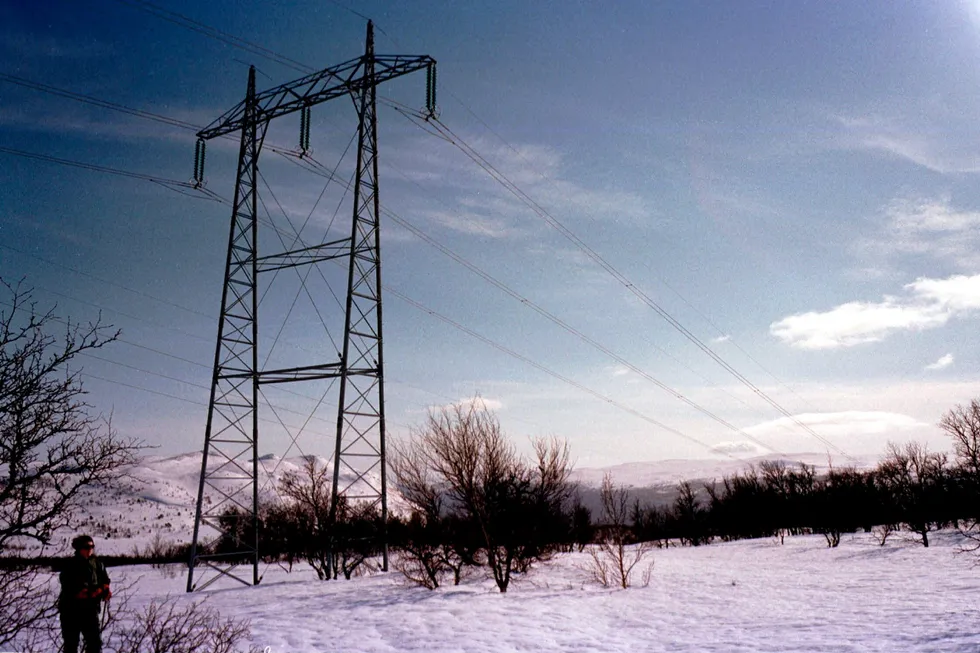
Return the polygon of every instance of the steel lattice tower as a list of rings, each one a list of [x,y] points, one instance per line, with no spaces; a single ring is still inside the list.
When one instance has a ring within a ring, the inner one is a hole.
[[[209,407],[206,426],[187,590],[203,589],[220,578],[231,578],[247,585],[259,583],[258,502],[259,387],[263,384],[340,379],[333,477],[333,502],[342,494],[352,501],[379,506],[384,524],[387,520],[387,487],[385,454],[384,387],[377,142],[376,86],[381,83],[425,68],[428,72],[426,106],[431,115],[435,107],[435,61],[429,56],[375,55],[372,22],[368,22],[365,55],[257,94],[254,67],[250,68],[246,98],[198,134],[194,179],[203,180],[203,143],[213,138],[239,132],[241,140]],[[260,256],[257,240],[258,160],[269,123],[276,118],[302,111],[301,142],[308,145],[309,111],[312,106],[340,97],[352,97],[358,116],[358,144],[351,237],[278,254]],[[280,369],[260,370],[258,362],[258,276],[263,273],[344,258],[349,262],[344,339],[340,361]],[[231,550],[214,551],[202,539],[202,526],[233,534]],[[245,565],[252,566],[251,579],[237,569]],[[385,542],[384,566],[387,570],[387,547]]]

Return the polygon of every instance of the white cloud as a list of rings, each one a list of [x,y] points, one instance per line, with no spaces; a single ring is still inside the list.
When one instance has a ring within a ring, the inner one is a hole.
[[[954,316],[967,314],[980,309],[980,276],[955,275],[944,279],[920,278],[904,287],[906,293],[903,297],[886,296],[879,302],[849,302],[824,312],[812,311],[789,316],[770,324],[770,332],[786,344],[801,349],[833,349],[880,341],[891,334],[902,331],[916,331],[943,326]]]
[[[883,406],[884,410],[864,409],[799,413],[790,418],[784,417],[759,423],[742,430],[779,451],[786,454],[809,452],[823,454],[836,459],[843,464],[851,464],[838,458],[842,452],[846,458],[864,458],[868,456],[879,456],[885,449],[888,442],[902,442],[913,440],[925,442],[932,448],[938,443],[934,436],[936,428],[911,414],[901,407],[896,410],[889,410]],[[819,440],[795,422],[801,423],[819,435]],[[865,399],[856,403],[872,407],[876,402]],[[943,443],[939,440],[940,450]]]
[[[935,362],[926,366],[925,369],[931,371],[944,369],[950,366],[954,362],[954,358],[952,354],[946,354],[940,358]]]
[[[930,306],[903,306],[894,298],[886,298],[882,303],[849,302],[824,312],[810,312],[788,316],[770,325],[770,332],[785,343],[800,349],[831,349],[881,341],[892,332],[904,330],[919,330],[944,325],[950,316]]]
[[[972,311],[980,308],[980,274],[971,276],[956,275],[943,279],[937,279],[921,278],[905,287],[914,292],[921,299],[935,304],[952,313]]]
[[[758,455],[771,453],[770,449],[765,449],[758,445],[750,441],[729,441],[717,443],[711,447],[711,452],[719,454],[736,456],[741,455]]]
[[[731,336],[727,334],[720,336],[710,339],[713,344],[719,344],[731,341]]]
[[[922,256],[966,269],[976,269],[980,264],[980,212],[955,209],[948,198],[932,199],[904,199],[894,200],[884,210],[883,234],[875,239],[858,243],[864,256],[869,252],[889,257],[899,255]]]
[[[868,436],[893,436],[898,440],[900,433],[915,430],[927,425],[908,415],[894,412],[849,410],[849,411],[818,413],[802,413],[790,418],[785,417],[761,423],[744,429],[748,434],[775,442],[790,436],[793,432],[801,437],[809,437],[811,446],[818,443],[796,425],[797,421],[809,427],[845,450],[850,450],[854,438]]]

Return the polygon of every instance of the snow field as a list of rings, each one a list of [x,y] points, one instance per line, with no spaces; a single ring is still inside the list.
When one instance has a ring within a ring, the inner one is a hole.
[[[204,598],[225,616],[251,619],[254,642],[271,653],[354,652],[482,653],[507,651],[724,653],[799,652],[910,652],[975,653],[980,650],[980,570],[968,554],[956,554],[959,539],[955,533],[936,533],[930,549],[898,537],[880,548],[868,534],[845,535],[838,549],[828,549],[820,536],[790,537],[782,547],[776,540],[755,540],[652,551],[655,566],[649,587],[625,590],[601,588],[589,580],[587,554],[563,554],[514,581],[508,594],[498,594],[492,581],[477,574],[458,587],[448,586],[432,591],[409,586],[398,572],[322,583],[307,568],[296,566],[291,574],[269,565],[259,587],[230,586],[184,596],[185,576],[168,579],[158,570],[147,567],[110,569],[116,586],[141,577],[132,591],[135,605],[170,594],[182,602]]]

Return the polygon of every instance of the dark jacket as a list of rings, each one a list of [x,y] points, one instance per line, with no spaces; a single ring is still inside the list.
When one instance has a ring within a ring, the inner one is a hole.
[[[94,554],[87,559],[78,553],[66,561],[59,575],[61,590],[59,597],[59,608],[62,612],[66,611],[74,611],[93,610],[98,612],[101,601],[108,598],[110,580],[103,564]]]

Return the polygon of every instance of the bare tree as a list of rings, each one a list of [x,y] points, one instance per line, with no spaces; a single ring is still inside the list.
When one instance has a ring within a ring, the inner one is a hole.
[[[696,491],[689,482],[685,481],[678,484],[678,493],[673,506],[673,516],[678,529],[681,542],[693,546],[698,546],[711,543],[712,537],[705,522],[706,512],[696,495]]]
[[[437,485],[438,481],[420,447],[406,446],[394,443],[389,459],[396,485],[401,495],[413,509],[406,526],[400,554],[394,565],[411,583],[430,589],[439,587],[445,575],[452,573],[454,584],[459,585],[467,566],[476,564],[472,542],[465,524],[457,516],[448,514],[442,492]]]
[[[980,481],[980,400],[974,398],[968,406],[958,405],[943,415],[939,424],[940,428],[953,440],[954,453],[956,465],[974,479]]]
[[[475,401],[430,412],[426,424],[414,433],[412,439],[400,448],[398,458],[407,465],[419,468],[405,476],[411,486],[411,473],[424,480],[425,489],[415,497],[421,507],[431,500],[426,495],[433,488],[442,492],[449,510],[472,524],[478,536],[485,560],[500,591],[506,592],[513,573],[526,571],[534,561],[547,557],[551,551],[554,525],[570,492],[568,478],[570,471],[568,444],[555,440],[537,440],[534,445],[536,461],[528,463],[504,437],[496,417],[481,402]],[[394,465],[397,474],[401,462]]]
[[[600,496],[602,507],[602,522],[599,527],[601,534],[600,541],[589,550],[590,556],[589,570],[594,580],[605,587],[616,584],[625,590],[632,586],[634,569],[646,558],[653,548],[651,543],[647,542],[632,543],[630,517],[631,511],[627,488],[614,486],[610,474],[605,473],[600,490]],[[643,586],[648,585],[652,571],[652,562],[644,571],[642,581]]]
[[[54,311],[39,312],[31,297],[31,290],[0,280],[8,295],[4,310],[0,312],[0,554],[14,544],[30,542],[46,546],[57,528],[70,526],[83,489],[109,483],[119,478],[123,467],[135,462],[140,443],[122,439],[114,432],[108,419],[91,414],[92,407],[85,403],[80,370],[68,368],[74,357],[102,347],[117,339],[118,332],[98,322],[84,325],[66,320],[59,329]],[[52,605],[46,599],[36,569],[5,569],[0,569],[0,586],[4,587],[5,598],[0,600],[0,648],[12,643],[38,619],[52,612]]]
[[[289,531],[296,537],[286,545],[292,553],[296,553],[312,567],[321,581],[336,578],[337,571],[334,564],[333,547],[332,517],[347,512],[346,502],[341,497],[335,510],[335,515],[331,515],[332,480],[328,467],[320,463],[315,456],[305,456],[301,469],[287,471],[280,482],[279,491],[292,505],[284,508],[283,517],[289,524]]]
[[[903,522],[907,528],[919,536],[924,547],[929,547],[928,533],[938,527],[932,518],[936,513],[936,501],[947,471],[947,456],[942,453],[930,453],[922,444],[910,442],[903,446],[893,443],[889,444],[886,457],[880,464],[877,471],[879,479],[888,488],[895,499]]]
[[[959,531],[967,538],[967,544],[961,548],[965,552],[980,552],[980,511],[977,507],[975,498],[980,491],[980,400],[974,398],[967,406],[958,405],[944,414],[939,424],[940,428],[953,439],[955,474],[959,484],[961,503],[958,507],[961,511],[957,524]]]

